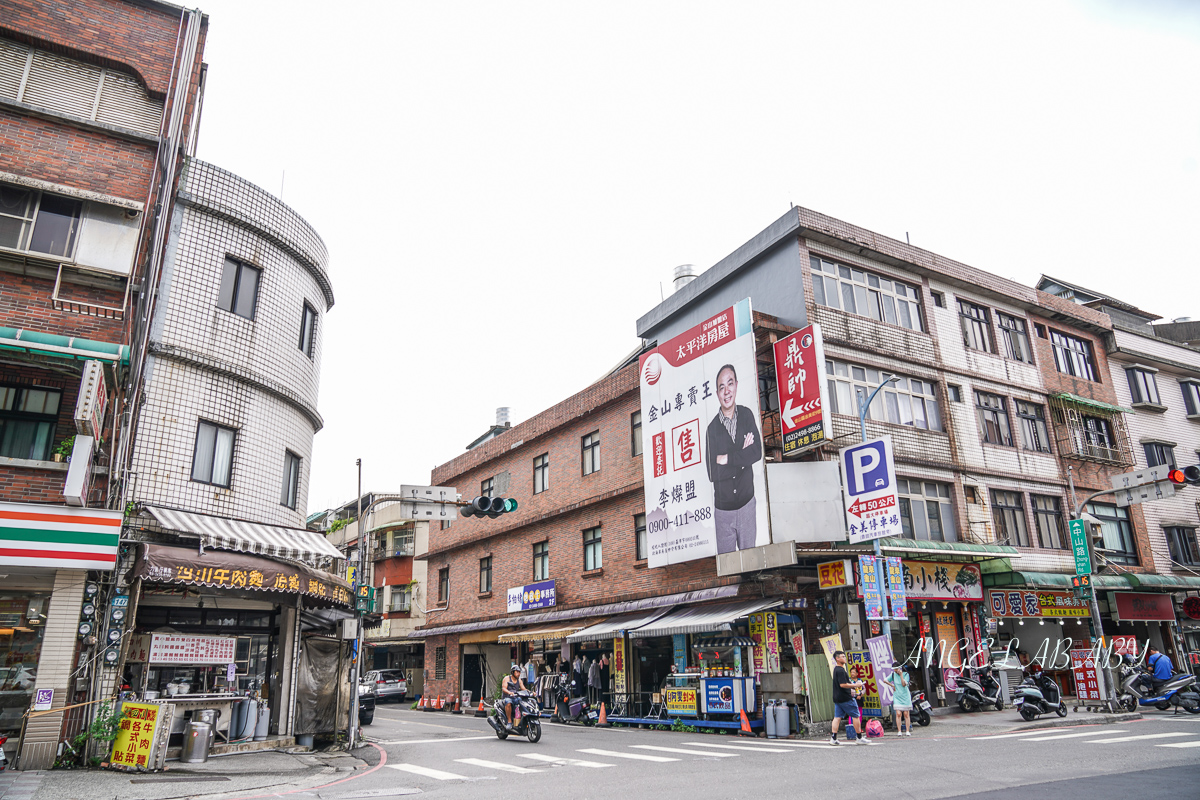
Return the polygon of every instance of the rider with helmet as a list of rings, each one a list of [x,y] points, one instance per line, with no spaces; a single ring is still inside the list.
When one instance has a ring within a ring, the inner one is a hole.
[[[518,699],[517,692],[522,691],[528,691],[527,687],[521,674],[521,668],[515,662],[510,668],[510,673],[504,678],[501,688],[502,700],[507,718],[507,724],[510,729],[513,725],[514,709]]]
[[[1173,674],[1173,665],[1169,657],[1160,651],[1152,644],[1147,647],[1147,657],[1146,664],[1151,673],[1147,679],[1151,693],[1158,694],[1160,688],[1166,681],[1170,680]]]

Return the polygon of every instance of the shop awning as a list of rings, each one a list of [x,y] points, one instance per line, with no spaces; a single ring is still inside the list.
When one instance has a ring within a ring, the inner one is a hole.
[[[1069,402],[1081,406],[1103,411],[1110,413],[1134,413],[1133,409],[1118,406],[1082,397],[1069,393],[1064,392],[1050,395],[1053,398],[1065,402]]]
[[[618,615],[736,596],[740,587],[735,584],[673,594],[645,598],[602,605],[529,614],[514,614],[495,619],[451,624],[438,627],[419,629],[410,633],[412,637],[427,637],[512,626],[520,624],[527,625],[614,615]]]
[[[195,586],[236,591],[298,594],[319,601],[321,605],[350,607],[352,603],[352,588],[348,582],[336,576],[298,564],[238,553],[227,552],[214,549],[202,555],[192,548],[145,543],[141,547],[131,575],[148,582]]]
[[[130,348],[125,345],[7,327],[0,327],[0,350],[10,350],[74,360],[97,360],[112,364],[128,364],[130,359]]]
[[[1200,590],[1200,576],[1178,576],[1154,574],[1126,573],[1122,576],[1135,588],[1161,588],[1178,591]]]
[[[745,646],[753,646],[757,643],[748,637],[732,636],[730,637],[720,637],[710,638],[694,641],[692,647],[696,650],[702,650],[710,648],[738,647]]]
[[[522,630],[501,635],[497,637],[498,643],[504,644],[509,643],[543,641],[560,641],[587,626],[587,622],[582,620],[574,623],[559,623]]]
[[[696,633],[731,629],[732,622],[742,617],[781,604],[778,599],[762,599],[676,609],[658,620],[635,631],[636,636],[645,638],[685,633]]]
[[[672,607],[668,606],[641,613],[616,616],[578,631],[567,637],[567,641],[571,642],[613,638],[621,631],[632,631],[656,620],[670,611]]]
[[[1061,573],[1015,572],[985,574],[984,579],[985,587],[994,588],[1012,586],[1021,586],[1033,588],[1071,588],[1071,575]],[[1137,585],[1126,579],[1132,574],[1126,573],[1121,575],[1092,575],[1092,585],[1094,589],[1111,589],[1124,590]]]
[[[987,560],[1001,558],[1020,558],[1020,554],[1015,548],[997,544],[980,544],[964,542],[945,542],[926,540],[919,540],[896,537],[888,537],[879,540],[880,550],[891,553],[903,553],[931,558],[935,560],[949,558],[953,560],[968,561]],[[834,549],[850,549],[867,551],[873,548],[871,544],[843,544]]]
[[[197,535],[205,546],[222,549],[252,553],[277,558],[314,562],[326,558],[346,558],[319,532],[253,523],[156,507],[147,507],[150,513],[165,529]]]

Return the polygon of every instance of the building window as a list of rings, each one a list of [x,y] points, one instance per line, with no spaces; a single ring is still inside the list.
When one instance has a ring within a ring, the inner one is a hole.
[[[634,515],[635,539],[635,560],[641,561],[646,560],[648,556],[646,516],[645,513]]]
[[[74,199],[9,185],[0,185],[0,246],[68,258],[73,256],[82,216],[83,202]]]
[[[434,663],[434,676],[435,680],[445,680],[447,675],[447,648],[444,646],[439,646],[435,648]]]
[[[535,458],[533,462],[533,495],[546,491],[549,485],[549,464],[550,466],[548,452]]]
[[[389,612],[397,612],[406,613],[411,611],[411,587],[407,584],[390,587],[390,599]]]
[[[1032,364],[1033,360],[1025,320],[997,311],[997,319],[1000,330],[1000,337],[1003,347],[1003,353],[1007,358]]]
[[[1154,372],[1143,368],[1134,367],[1126,369],[1132,401],[1135,405],[1141,403],[1155,405],[1161,405],[1158,389]]]
[[[218,307],[249,319],[253,320],[255,316],[258,286],[261,278],[261,270],[257,268],[237,261],[231,258],[226,258],[224,265],[218,300]]]
[[[315,330],[317,317],[316,312],[307,302],[304,302],[302,312],[302,319],[300,329],[299,349],[309,358],[313,359],[313,353],[315,337]]]
[[[492,590],[492,557],[488,556],[479,560],[479,593],[490,593]]]
[[[1072,427],[1071,432],[1076,446],[1075,451],[1081,455],[1115,461],[1121,461],[1121,455],[1117,448],[1112,426],[1107,419],[1091,416],[1081,416],[1079,427]]]
[[[290,451],[285,451],[284,476],[281,499],[281,504],[294,510],[297,504],[301,465],[301,458]]]
[[[948,484],[902,479],[897,480],[903,536],[912,539],[953,542],[958,540]]]
[[[449,581],[449,575],[450,571],[449,567],[445,567],[438,570],[438,601],[439,605],[444,605],[448,604],[450,588]]]
[[[961,386],[951,384],[947,384],[947,390],[950,402],[962,402],[962,393]]]
[[[931,291],[931,295],[933,299],[935,306],[941,308],[945,308],[945,302],[944,293],[937,291]]]
[[[595,473],[600,469],[600,444],[599,431],[583,436],[581,445],[582,457],[582,474],[587,475]]]
[[[757,363],[757,371],[760,411],[760,415],[764,416],[771,412],[780,410],[778,387],[774,362],[761,362]]]
[[[1196,534],[1196,529],[1192,527],[1175,526],[1164,528],[1171,559],[1178,564],[1193,566],[1200,564],[1200,554],[1197,547]]]
[[[490,477],[481,481],[481,487],[480,492],[483,497],[492,497],[494,490],[494,477]]]
[[[1097,378],[1091,346],[1089,342],[1051,329],[1050,336],[1057,371],[1063,373],[1095,382]]]
[[[1035,328],[1035,332],[1038,338],[1047,339],[1047,330],[1045,326],[1041,324],[1035,323],[1034,328]]]
[[[998,395],[984,392],[975,391],[977,415],[984,442],[1004,446],[1012,446],[1011,432],[1004,398]]]
[[[818,305],[826,306],[918,331],[923,331],[918,290],[913,286],[856,268],[844,266],[811,255],[810,260],[814,299]]]
[[[631,418],[631,456],[637,457],[643,453],[642,434],[642,414],[640,410],[632,413]]]
[[[11,458],[45,461],[51,458],[61,397],[59,390],[25,387],[0,386],[0,456]]]
[[[1021,494],[1016,492],[992,490],[991,495],[997,540],[1003,541],[1012,546],[1031,547],[1023,507]]]
[[[1190,416],[1200,415],[1200,382],[1188,380],[1186,381],[1181,381],[1180,385],[1185,404],[1186,414]]]
[[[1049,452],[1050,448],[1043,406],[1029,403],[1015,399],[1015,409],[1019,422],[1021,434],[1022,445],[1024,449],[1042,452]]]
[[[1138,564],[1138,559],[1133,537],[1133,532],[1127,509],[1109,504],[1089,503],[1085,510],[1100,522],[1103,556],[1110,561],[1123,564]]]
[[[990,321],[987,308],[959,299],[957,302],[964,342],[967,348],[984,352],[993,352],[990,333]]]
[[[583,531],[584,552],[584,570],[588,571],[602,568],[603,564],[602,553],[601,527],[597,526]]]
[[[541,542],[533,545],[533,580],[537,581],[549,579],[549,549],[548,542]]]
[[[1173,469],[1176,465],[1174,455],[1174,445],[1157,442],[1145,442],[1143,446],[1148,468],[1151,467],[1165,465]]]
[[[1038,531],[1040,546],[1047,549],[1069,549],[1069,540],[1066,535],[1060,500],[1055,497],[1049,496],[1031,495],[1031,499]]]
[[[865,418],[940,431],[942,427],[934,383],[920,379],[902,377],[897,383],[888,385],[876,394]],[[891,377],[890,373],[827,359],[826,365],[828,380],[830,410],[835,413],[858,417],[858,403],[866,399],[879,383]]]
[[[231,480],[231,472],[235,435],[234,429],[208,422],[199,421],[194,452],[191,480],[228,488]]]

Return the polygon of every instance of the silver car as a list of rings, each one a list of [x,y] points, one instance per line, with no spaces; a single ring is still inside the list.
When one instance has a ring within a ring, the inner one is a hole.
[[[369,682],[375,685],[377,699],[380,704],[389,701],[403,702],[407,695],[407,683],[404,671],[393,669],[368,671],[364,677],[364,682]]]

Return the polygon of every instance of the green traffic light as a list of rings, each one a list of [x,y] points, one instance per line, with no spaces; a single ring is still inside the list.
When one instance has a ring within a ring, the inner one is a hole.
[[[516,500],[511,498],[504,498],[504,512],[513,512],[517,510],[518,504]]]

